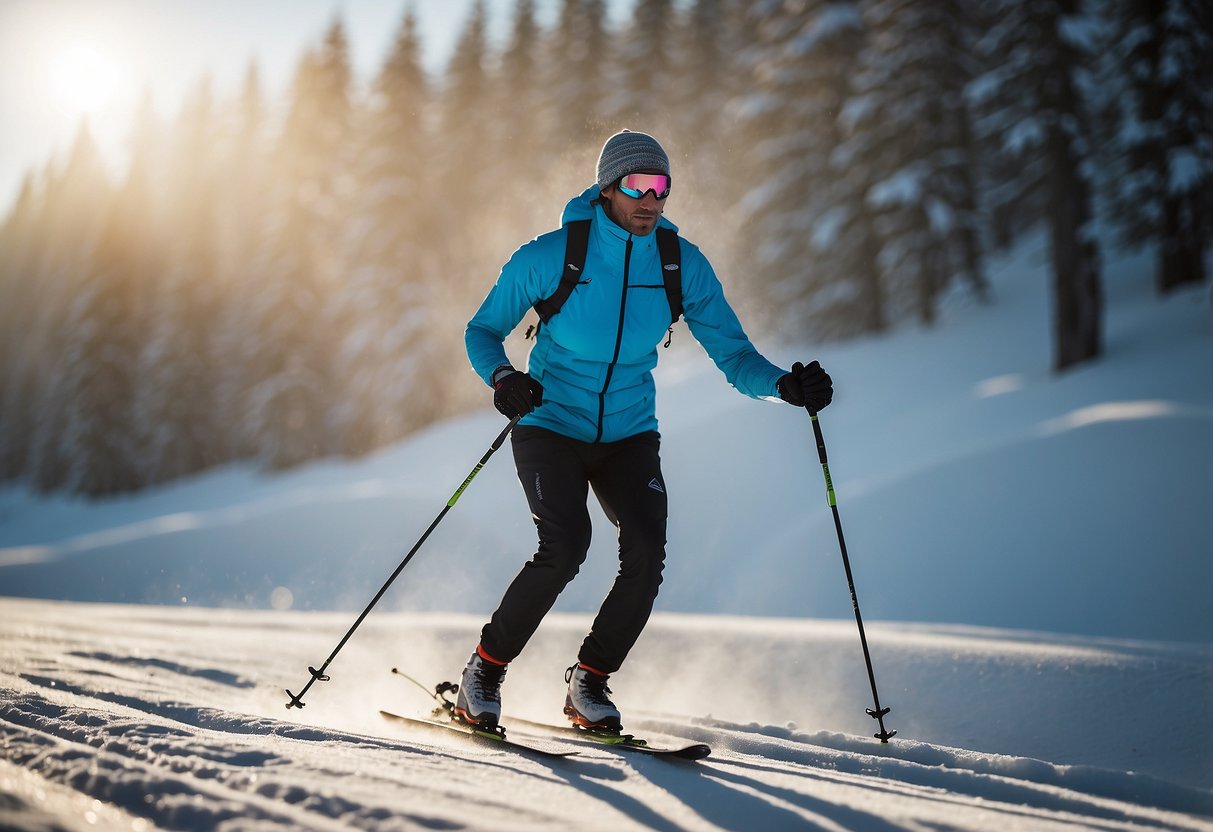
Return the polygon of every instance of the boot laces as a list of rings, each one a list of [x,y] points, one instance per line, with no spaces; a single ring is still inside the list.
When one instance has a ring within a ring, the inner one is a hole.
[[[608,677],[598,675],[587,671],[581,678],[581,685],[583,693],[586,699],[594,704],[615,707],[610,699],[611,691],[607,683]]]
[[[482,698],[495,703],[500,703],[501,686],[506,670],[506,665],[497,665],[482,660],[473,671],[473,675]]]

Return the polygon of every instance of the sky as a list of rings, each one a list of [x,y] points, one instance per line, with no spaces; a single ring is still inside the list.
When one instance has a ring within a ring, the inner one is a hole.
[[[173,115],[186,94],[208,76],[219,96],[235,93],[251,61],[257,61],[265,91],[272,96],[285,89],[305,48],[316,43],[336,17],[346,23],[356,78],[366,81],[382,64],[407,7],[418,17],[427,69],[436,72],[444,66],[475,0],[165,0],[0,0],[0,189],[0,212],[7,214],[27,173],[41,171],[50,159],[63,157],[85,118],[112,167],[121,171],[125,146],[138,105],[148,93],[162,117]],[[515,0],[485,0],[491,38],[500,39],[509,33]],[[545,26],[556,18],[559,0],[535,0],[537,18]],[[616,21],[630,9],[633,0],[611,0],[609,15]]]

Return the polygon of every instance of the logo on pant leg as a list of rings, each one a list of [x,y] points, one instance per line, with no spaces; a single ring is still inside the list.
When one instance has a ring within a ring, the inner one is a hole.
[[[537,471],[534,478],[534,488],[536,497],[539,502],[544,502],[540,475]]]
[[[661,482],[655,477],[648,483],[648,488],[656,491],[661,493],[665,493],[664,488]]]

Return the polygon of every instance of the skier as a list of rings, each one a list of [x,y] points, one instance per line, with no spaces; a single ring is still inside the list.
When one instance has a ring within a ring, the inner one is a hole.
[[[832,380],[816,361],[784,371],[760,355],[745,334],[709,262],[696,246],[663,230],[677,242],[678,262],[663,262],[655,229],[676,229],[663,215],[672,183],[669,158],[655,137],[625,130],[607,139],[597,162],[597,182],[567,204],[560,228],[526,243],[513,254],[466,329],[466,346],[473,369],[494,391],[494,406],[507,418],[522,417],[511,434],[514,460],[538,533],[538,550],[509,586],[463,671],[456,706],[457,717],[469,724],[494,728],[501,716],[501,687],[508,663],[518,655],[586,557],[592,531],[586,500],[591,487],[618,533],[620,570],[564,680],[569,683],[564,712],[577,727],[606,732],[622,731],[621,714],[610,699],[607,678],[620,667],[648,621],[661,582],[666,540],[667,494],[661,470],[652,370],[657,362],[657,347],[680,310],[691,331],[734,388],[751,397],[780,400],[819,412],[832,400]],[[540,324],[525,372],[511,366],[502,343],[533,306],[544,315],[546,299],[551,317]],[[589,219],[589,238],[580,254],[572,254],[570,223]],[[563,278],[576,282],[562,300],[556,293]],[[682,285],[671,292],[666,278],[680,270]]]

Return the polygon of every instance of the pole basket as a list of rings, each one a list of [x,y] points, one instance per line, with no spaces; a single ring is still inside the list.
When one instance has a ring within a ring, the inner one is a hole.
[[[885,707],[878,711],[870,708],[865,710],[867,714],[878,721],[881,730],[873,736],[885,743],[897,734],[897,730],[887,731],[883,724],[883,717],[891,712],[891,708]]]
[[[323,670],[317,670],[315,667],[309,666],[308,670],[311,675],[311,679],[302,691],[297,695],[286,689],[289,699],[286,705],[286,709],[306,707],[306,703],[302,701],[302,698],[314,682],[319,681],[329,681],[330,677],[324,674]]]

